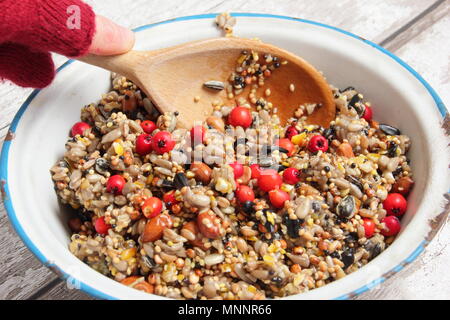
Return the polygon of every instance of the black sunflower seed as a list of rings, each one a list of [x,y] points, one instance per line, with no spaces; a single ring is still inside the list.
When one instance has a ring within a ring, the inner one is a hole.
[[[336,135],[335,127],[334,126],[330,126],[330,127],[324,130],[323,132],[323,136],[330,141],[334,139],[335,139]]]
[[[267,232],[272,233],[275,231],[274,225],[267,221],[264,225],[265,229],[266,227]]]
[[[95,167],[94,167],[97,172],[101,174],[105,174],[110,168],[109,162],[106,159],[102,158],[97,158],[95,162]]]
[[[174,188],[174,182],[166,179],[164,179],[161,185],[161,187],[166,188]]]
[[[180,189],[186,186],[188,186],[188,180],[184,173],[180,172],[176,174],[173,182],[176,189]]]
[[[379,124],[379,127],[381,131],[387,135],[400,135],[401,133],[401,131],[399,129],[389,125],[383,124]]]
[[[353,196],[345,196],[339,203],[336,210],[338,214],[341,218],[350,218],[354,215],[356,207],[355,200]]]
[[[144,257],[143,255],[143,260],[146,265],[150,268],[152,268],[156,266],[156,264],[153,258],[150,257],[146,255]]]
[[[360,117],[364,114],[365,110],[365,107],[358,103],[362,101],[362,99],[360,95],[359,94],[355,94],[351,99],[349,103],[349,106],[355,109]]]
[[[255,207],[254,209],[255,203],[251,201],[245,201],[242,205],[242,209],[244,213],[249,214],[253,214],[255,211]]]
[[[283,222],[286,226],[288,235],[292,238],[298,238],[299,236],[298,232],[299,232],[301,225],[304,221],[301,219],[297,219],[293,220],[289,218],[289,214],[288,216],[287,214],[283,216]]]
[[[283,171],[289,167],[286,167],[286,166],[279,164],[273,166],[276,166],[276,168],[273,168],[279,172]]]
[[[359,180],[360,179],[358,179],[353,176],[349,175],[345,177],[346,180],[355,185],[359,188],[361,192],[364,192],[364,188],[362,184]]]
[[[397,149],[398,145],[393,141],[389,141],[387,152],[388,157],[392,158],[397,156]]]
[[[355,94],[351,99],[349,103],[349,107],[350,106],[354,108],[356,103],[361,101],[361,96],[359,94]]]
[[[352,249],[347,249],[349,250],[344,251],[341,256],[341,260],[344,264],[344,268],[347,268],[354,263],[354,253]]]
[[[288,153],[288,150],[285,149],[281,147],[277,146],[275,146],[263,145],[261,148],[261,152],[264,154],[270,154],[274,151],[278,150],[280,152],[284,153]]]
[[[341,93],[344,92],[352,90],[355,90],[355,88],[351,86],[348,87],[342,90],[339,90]]]
[[[396,177],[400,175],[402,173],[403,169],[401,166],[398,166],[392,173],[394,177]]]

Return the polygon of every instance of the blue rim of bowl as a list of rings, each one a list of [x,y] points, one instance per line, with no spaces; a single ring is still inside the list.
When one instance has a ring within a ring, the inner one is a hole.
[[[0,181],[3,185],[3,201],[10,221],[19,236],[31,252],[46,266],[59,275],[62,280],[69,280],[73,283],[79,284],[79,288],[88,294],[97,298],[114,300],[119,299],[94,288],[74,278],[60,269],[53,263],[46,258],[34,244],[25,232],[18,220],[14,210],[7,182],[7,178],[8,158],[10,146],[12,141],[5,139],[0,158]],[[443,118],[448,114],[447,110],[444,104],[433,88],[410,66],[395,55],[378,45],[372,42],[347,31],[335,27],[309,20],[280,15],[253,13],[231,13],[232,16],[241,17],[273,18],[278,19],[294,21],[322,27],[333,30],[359,40],[375,48],[390,57],[411,73],[415,78],[421,82],[433,98],[439,111]],[[422,253],[429,241],[423,240],[415,250],[403,261],[386,273],[390,276],[383,276],[347,294],[333,298],[337,300],[343,300],[348,299],[367,291],[380,284],[412,262]],[[192,20],[209,19],[215,18],[218,14],[202,14],[176,18],[142,26],[133,29],[133,31],[138,32],[161,25],[176,22]],[[15,116],[10,126],[7,137],[15,132],[21,118],[29,105],[41,90],[34,90],[23,104]],[[75,60],[69,60],[62,65],[56,70],[59,72],[71,64]]]

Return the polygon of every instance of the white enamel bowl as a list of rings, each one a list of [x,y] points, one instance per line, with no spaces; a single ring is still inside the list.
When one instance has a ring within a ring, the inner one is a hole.
[[[365,98],[373,103],[375,119],[395,126],[411,137],[413,143],[410,155],[416,185],[409,199],[409,209],[402,221],[403,228],[393,245],[366,266],[338,281],[307,293],[288,297],[292,299],[315,299],[348,298],[372,288],[400,270],[420,254],[448,213],[443,212],[443,195],[448,192],[450,184],[448,165],[450,157],[446,144],[450,143],[440,126],[447,111],[437,95],[413,70],[393,55],[372,43],[338,29],[308,21],[284,17],[253,14],[238,14],[238,23],[235,32],[238,36],[259,38],[300,55],[324,72],[330,83],[340,87],[353,86],[365,94]],[[84,105],[98,100],[101,94],[107,92],[110,84],[108,72],[77,62],[69,62],[62,67],[52,85],[46,89],[32,94],[15,117],[1,154],[1,176],[4,201],[11,222],[26,245],[42,262],[74,285],[95,297],[115,299],[160,299],[161,297],[146,294],[122,285],[94,271],[73,256],[68,250],[69,234],[65,212],[59,207],[48,169],[62,156],[69,129],[74,122],[78,121],[80,108]],[[137,29],[137,49],[157,49],[188,41],[220,36],[213,23],[214,14],[177,19]],[[430,221],[435,218],[434,223],[431,227]]]

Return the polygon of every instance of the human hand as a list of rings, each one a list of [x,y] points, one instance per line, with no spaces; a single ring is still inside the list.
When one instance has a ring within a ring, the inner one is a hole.
[[[134,46],[134,35],[132,31],[118,25],[105,17],[95,14],[91,7],[80,0],[0,0],[0,80],[7,79],[23,87],[43,88],[50,84],[56,74],[51,53],[56,53],[75,58],[88,54],[105,55],[111,55],[123,53],[128,51]]]
[[[88,50],[88,53],[99,55],[111,55],[123,53],[129,51],[133,47],[135,39],[134,33],[130,30],[118,25],[107,18],[98,15],[95,17],[96,29],[91,45]]]

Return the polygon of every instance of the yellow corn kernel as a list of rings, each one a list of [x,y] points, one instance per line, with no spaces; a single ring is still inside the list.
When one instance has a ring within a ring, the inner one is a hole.
[[[281,189],[282,190],[288,193],[291,191],[292,191],[292,190],[295,186],[287,184],[282,184]]]
[[[227,193],[229,192],[231,188],[231,184],[224,179],[222,178],[218,178],[216,183],[215,188],[216,190],[221,192],[223,193]]]
[[[254,286],[250,285],[248,287],[248,291],[252,293],[256,293],[257,291],[257,290]]]
[[[246,55],[241,55],[237,61],[238,64],[242,64],[247,57]]]
[[[146,184],[151,184],[152,181],[154,176],[153,175],[149,175],[146,180]]]
[[[137,249],[135,247],[124,250],[121,254],[121,259],[124,260],[128,260],[134,257],[136,253]]]
[[[141,189],[145,187],[145,186],[141,181],[137,181],[133,183],[137,186],[137,187]],[[147,180],[148,182],[148,179]]]
[[[81,136],[77,135],[78,142],[79,141],[80,141],[86,145],[89,143],[89,142],[90,141],[85,138]]]
[[[273,226],[275,223],[274,218],[272,214],[273,213],[267,212],[267,221],[271,223]]]
[[[355,157],[355,162],[358,164],[363,164],[366,158],[365,156],[361,155],[357,156],[359,157]]]
[[[276,252],[278,248],[273,244],[271,244],[268,248],[268,252],[270,253],[274,253]]]
[[[272,263],[274,262],[274,258],[271,256],[266,254],[266,255],[263,256],[263,260],[267,263]]]
[[[296,145],[302,145],[305,140],[307,136],[306,132],[303,132],[303,133],[296,135],[291,138],[291,142]]]
[[[380,157],[380,155],[375,153],[369,153],[367,156],[368,159],[374,162],[377,162]]]
[[[124,149],[122,145],[122,141],[119,139],[118,139],[113,142],[113,147],[117,155],[122,156],[124,153]]]

